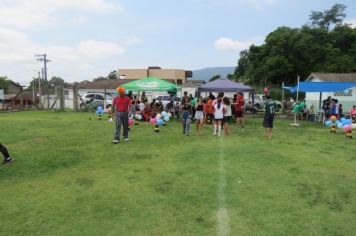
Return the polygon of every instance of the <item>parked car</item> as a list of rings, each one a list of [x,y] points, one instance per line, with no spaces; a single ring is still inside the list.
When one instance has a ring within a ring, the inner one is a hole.
[[[95,108],[101,105],[103,106],[104,104],[104,99],[106,95],[105,105],[107,105],[104,107],[108,108],[112,106],[113,98],[114,98],[112,94],[108,93],[104,94],[105,93],[87,93],[80,97],[82,97],[82,101],[80,105],[80,107],[83,111],[86,107],[86,105],[91,104],[91,106]],[[83,101],[85,102],[86,104],[83,103]]]
[[[256,107],[256,103],[253,110],[252,106],[253,108],[252,103],[251,101],[246,101],[245,99],[244,112],[249,113],[257,113],[258,111],[258,107]],[[233,104],[233,98],[229,98],[231,104],[232,102]]]
[[[164,109],[166,109],[167,104],[172,101],[172,98],[168,95],[157,95],[153,98],[157,101],[161,101]],[[175,97],[174,98],[174,103],[179,102],[179,106],[181,104],[181,100],[182,98],[178,96],[177,96]]]
[[[263,94],[253,94],[254,96],[254,104],[257,109],[263,109],[266,101],[267,100],[265,95]],[[251,96],[247,99],[245,99],[245,104],[251,104],[250,106],[252,111],[252,94],[249,95]],[[282,102],[275,100],[276,104],[276,111],[279,111],[282,107]]]

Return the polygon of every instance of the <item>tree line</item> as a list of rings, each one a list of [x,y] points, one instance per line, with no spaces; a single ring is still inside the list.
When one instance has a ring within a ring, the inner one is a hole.
[[[318,11],[312,11],[310,15],[308,24],[304,25],[299,28],[292,28],[283,26],[278,28],[267,36],[264,43],[260,46],[252,45],[248,49],[241,52],[234,74],[230,78],[237,81],[257,86],[274,85],[280,85],[283,81],[287,84],[295,84],[297,76],[304,80],[313,72],[343,73],[356,72],[356,29],[345,23],[344,22],[346,6],[342,4],[336,4],[329,9],[322,12]]]

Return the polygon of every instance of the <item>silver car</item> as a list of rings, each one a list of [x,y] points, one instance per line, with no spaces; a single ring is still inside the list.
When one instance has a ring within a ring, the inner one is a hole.
[[[82,109],[85,109],[86,105],[82,102],[84,101],[87,104],[91,104],[97,107],[97,106],[104,105],[104,100],[106,95],[105,106],[107,108],[111,107],[113,102],[113,98],[112,94],[108,93],[104,94],[105,93],[87,93],[82,96],[81,95],[82,99],[83,100],[80,105],[81,110]]]
[[[169,104],[172,100],[172,98],[168,95],[158,95],[153,98],[157,101],[161,101],[163,106],[163,109],[166,109],[168,102]],[[177,96],[175,97],[174,98],[174,103],[179,102],[179,106],[181,103],[181,97]]]

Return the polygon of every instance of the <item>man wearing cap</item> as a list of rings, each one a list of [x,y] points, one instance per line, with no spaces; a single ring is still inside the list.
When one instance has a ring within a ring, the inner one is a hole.
[[[113,103],[113,108],[115,112],[116,110],[116,124],[114,137],[113,142],[115,144],[119,143],[120,138],[120,134],[121,124],[123,127],[123,133],[124,141],[129,141],[128,134],[128,128],[129,112],[131,109],[131,101],[129,97],[125,95],[125,89],[122,87],[118,87],[117,90],[120,94],[114,98]]]

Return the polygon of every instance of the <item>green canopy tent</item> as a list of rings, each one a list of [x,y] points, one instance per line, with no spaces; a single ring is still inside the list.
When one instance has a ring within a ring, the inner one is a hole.
[[[167,90],[174,88],[178,90],[176,91],[181,91],[181,87],[174,84],[158,78],[156,77],[149,77],[131,82],[124,84],[120,85],[123,87],[127,90],[130,91],[169,91]]]

